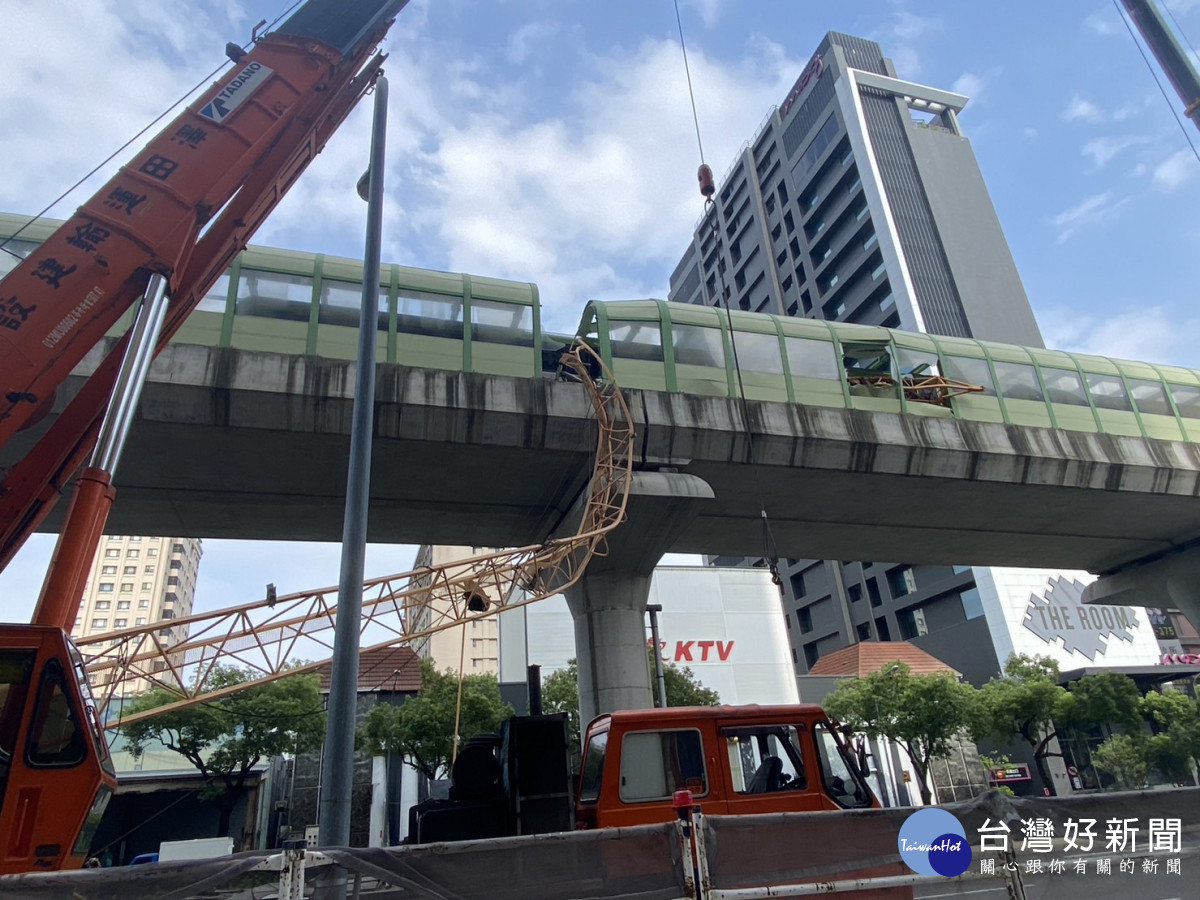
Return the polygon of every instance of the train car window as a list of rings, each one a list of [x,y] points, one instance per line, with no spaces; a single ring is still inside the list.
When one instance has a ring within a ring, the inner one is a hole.
[[[891,378],[893,374],[890,347],[886,342],[855,343],[843,342],[842,347],[844,371],[849,378]]]
[[[1095,402],[1097,408],[1115,410],[1132,411],[1132,407],[1123,383],[1119,376],[1088,373],[1087,378],[1088,388]]]
[[[0,250],[0,277],[5,276],[15,268],[18,264],[38,247],[40,243],[20,240],[9,240],[4,245],[3,250]]]
[[[704,326],[674,323],[672,327],[672,339],[676,365],[693,365],[722,368],[726,367],[721,329]]]
[[[608,737],[608,731],[594,733],[589,739],[585,752],[581,777],[579,800],[586,803],[598,801],[601,789]]]
[[[941,374],[937,355],[930,351],[897,347],[896,352],[896,357],[899,370],[902,376],[920,377],[937,375]]]
[[[622,739],[619,799],[628,802],[637,802],[670,799],[676,790],[688,789],[697,797],[707,794],[707,782],[701,736],[697,730],[639,732],[626,734]]]
[[[307,276],[273,273],[243,268],[239,279],[235,313],[241,315],[247,315],[297,321],[308,321],[311,307],[313,288],[313,279]]]
[[[609,334],[612,357],[661,362],[664,358],[663,354],[660,325],[658,321],[647,322],[615,321],[609,326]]]
[[[531,306],[477,299],[472,299],[470,312],[471,322],[471,337],[473,341],[528,347],[533,346],[533,310]]]
[[[0,804],[2,802],[19,731],[35,655],[33,651],[8,650],[0,652]]]
[[[1042,367],[1042,373],[1046,389],[1047,398],[1053,403],[1081,406],[1088,406],[1088,400],[1081,380],[1077,371],[1048,367]]]
[[[783,367],[778,338],[775,334],[754,333],[734,331],[733,335],[739,367],[743,370],[762,373],[783,375]]]
[[[807,786],[803,756],[797,727],[793,725],[761,725],[757,726],[721,728],[720,735],[725,738],[733,788],[736,793],[765,793],[788,790],[805,790]]]
[[[360,320],[362,301],[362,285],[358,283],[345,282],[326,279],[322,281],[319,304],[318,319],[319,323],[357,328]],[[381,289],[379,297],[377,328],[386,332],[388,323],[388,295],[386,289]]]
[[[401,288],[397,295],[397,333],[442,337],[461,341],[463,337],[463,300],[459,296],[445,295],[405,288]]]
[[[1169,387],[1176,406],[1181,416],[1188,418],[1200,419],[1200,387],[1187,385],[1171,384]]]
[[[831,728],[824,722],[817,722],[813,730],[823,781],[828,795],[842,808],[860,808],[872,806],[873,800],[869,788],[847,758],[848,752],[836,738]]]
[[[982,396],[995,396],[996,392],[995,386],[986,360],[975,358],[948,356],[944,358],[944,368],[946,377],[955,381],[982,387]]]
[[[67,678],[59,661],[51,658],[45,665],[38,689],[32,725],[26,751],[26,761],[31,766],[54,768],[68,768],[78,765],[85,759],[86,751],[81,719],[70,698],[67,686]]]
[[[1032,365],[996,361],[994,365],[1001,392],[1005,398],[1017,400],[1043,401],[1042,391],[1037,379],[1036,371]]]
[[[831,342],[805,338],[785,336],[785,344],[791,376],[832,380],[836,381],[841,379],[834,346]]]
[[[227,272],[220,276],[200,301],[196,309],[224,313],[226,307],[231,275]]]
[[[1128,383],[1131,394],[1138,411],[1145,414],[1174,416],[1164,385],[1160,382],[1147,380],[1129,378]]]

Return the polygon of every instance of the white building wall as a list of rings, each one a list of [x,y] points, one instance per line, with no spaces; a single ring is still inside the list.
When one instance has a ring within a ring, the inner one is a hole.
[[[698,567],[658,567],[652,579],[649,602],[664,607],[659,615],[663,659],[690,668],[702,685],[717,691],[724,704],[778,704],[799,702],[779,594],[766,570]],[[528,663],[542,666],[543,676],[566,665],[576,654],[572,619],[564,598],[557,596],[524,607],[525,629],[507,619],[501,628],[501,671],[515,671],[505,662],[509,647],[520,648],[521,640],[509,644],[504,635],[520,631],[527,642]],[[521,613],[514,610],[505,617]]]
[[[976,567],[974,571],[981,601],[998,660],[1002,666],[1013,653],[1048,656],[1056,660],[1063,671],[1094,666],[1152,665],[1159,662],[1161,652],[1146,610],[1139,607],[1101,606],[1081,603],[1082,589],[1095,578],[1083,571],[1054,571],[997,567]]]

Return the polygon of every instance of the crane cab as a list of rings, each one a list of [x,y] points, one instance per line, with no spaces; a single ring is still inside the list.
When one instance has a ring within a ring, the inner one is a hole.
[[[98,823],[117,784],[80,655],[63,630],[37,626],[0,625],[0,874],[79,867],[83,863]]]

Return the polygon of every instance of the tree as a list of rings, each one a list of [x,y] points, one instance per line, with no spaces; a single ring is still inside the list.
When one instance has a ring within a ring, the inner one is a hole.
[[[325,734],[325,715],[317,675],[295,675],[123,726],[118,729],[128,742],[128,748],[136,759],[155,740],[184,757],[200,772],[206,783],[199,796],[213,802],[219,814],[219,836],[228,836],[232,811],[247,790],[246,782],[254,766],[262,760],[287,753],[302,753],[319,747]],[[204,683],[204,690],[214,690],[246,682],[256,674],[233,667],[216,667]],[[147,711],[177,700],[178,696],[160,687],[135,697],[125,710],[126,714]]]
[[[1119,734],[1109,738],[1092,752],[1092,761],[1096,767],[1113,775],[1121,788],[1132,790],[1140,790],[1146,787],[1149,768],[1145,741],[1128,734]]]
[[[542,701],[543,711],[548,714],[566,713],[568,718],[569,749],[573,766],[580,759],[581,753],[580,741],[581,729],[579,703],[577,660],[572,657],[565,668],[556,670],[542,679]]]
[[[1070,686],[1066,695],[1059,703],[1055,716],[1061,727],[1085,733],[1097,727],[1118,725],[1128,734],[1137,734],[1144,730],[1142,707],[1143,697],[1135,682],[1127,676],[1116,672],[1102,672],[1084,676]]]
[[[1049,657],[1014,654],[1006,662],[1003,678],[994,678],[981,688],[971,724],[972,738],[978,740],[990,737],[1007,744],[1018,737],[1029,745],[1043,785],[1053,792],[1054,788],[1047,763],[1050,742],[1057,734],[1054,725],[1055,715],[1067,692],[1058,684],[1059,670],[1058,663]]]
[[[431,780],[448,775],[453,755],[456,711],[458,707],[459,677],[452,669],[439,674],[430,658],[421,661],[421,685],[418,694],[398,706],[380,705],[371,710],[358,736],[360,746],[376,754],[397,753]],[[459,729],[460,742],[475,735],[495,731],[504,720],[513,714],[513,708],[502,700],[497,679],[494,675],[471,675],[463,677]]]
[[[1150,692],[1142,700],[1141,711],[1158,725],[1162,731],[1149,739],[1153,762],[1167,777],[1177,784],[1194,782],[1192,766],[1200,766],[1200,703],[1181,691],[1166,690],[1161,692]]]
[[[953,747],[955,739],[969,724],[976,691],[949,673],[913,675],[907,665],[897,662],[884,671],[874,672],[864,677],[841,681],[824,702],[826,710],[837,719],[872,738],[881,736],[899,743],[906,751],[918,776],[917,780],[923,803],[930,804],[932,798],[927,776],[933,758],[947,755]]]
[[[543,679],[542,694],[543,710],[548,713],[568,713],[573,759],[578,759],[581,735],[577,660],[570,659],[566,668],[557,670]],[[717,706],[721,702],[718,692],[703,686],[690,667],[680,667],[672,663],[663,663],[667,707],[702,706]],[[653,658],[648,655],[648,662],[653,672]],[[657,698],[657,687],[653,694]]]

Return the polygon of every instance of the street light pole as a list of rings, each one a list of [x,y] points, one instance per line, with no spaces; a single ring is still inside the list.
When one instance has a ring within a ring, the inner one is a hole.
[[[368,210],[357,365],[338,598],[322,776],[319,823],[320,846],[344,847],[349,845],[360,626],[371,464],[379,291],[386,122],[388,83],[381,75],[374,84],[375,100],[369,170]]]

